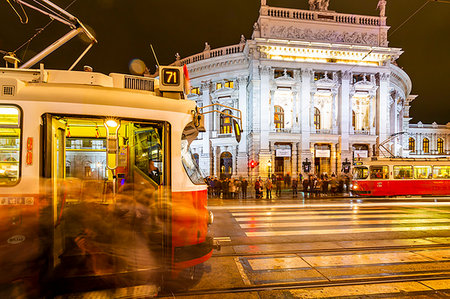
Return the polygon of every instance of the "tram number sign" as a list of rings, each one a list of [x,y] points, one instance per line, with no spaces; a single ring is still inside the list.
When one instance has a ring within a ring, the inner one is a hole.
[[[163,85],[167,85],[176,86],[180,85],[180,71],[179,69],[171,68],[164,68],[162,71],[162,75]]]

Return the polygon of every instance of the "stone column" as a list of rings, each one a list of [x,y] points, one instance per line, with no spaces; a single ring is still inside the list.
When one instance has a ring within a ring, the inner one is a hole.
[[[299,161],[300,164],[306,160],[306,157],[312,164],[312,157],[310,149],[311,122],[311,111],[314,107],[311,107],[311,87],[312,77],[313,73],[311,69],[302,69],[301,74],[300,104],[301,116],[300,120],[301,126],[301,138],[300,143],[301,161]]]
[[[202,147],[203,148],[202,153],[200,157],[200,168],[204,171],[204,175],[213,175],[213,168],[211,162],[210,162],[215,153],[211,151],[210,142],[212,135],[212,130],[213,114],[205,114],[204,117],[204,123],[206,132],[202,133],[203,134]],[[203,106],[211,105],[210,96],[210,90],[211,82],[209,81],[201,84],[201,90]]]
[[[345,72],[341,74],[341,84],[339,90],[338,102],[339,116],[338,118],[339,122],[340,144],[338,151],[340,152],[342,161],[345,161],[346,157],[350,162],[352,153],[349,145],[350,131],[351,124],[352,120],[352,98],[350,94],[350,82],[352,75],[349,71],[345,71]]]
[[[272,72],[271,68],[267,66],[263,66],[261,69],[261,78],[260,111],[261,129],[260,134],[261,138],[260,143],[259,162],[259,166],[260,176],[267,176],[268,169],[267,164],[271,157],[269,149],[269,142],[270,120],[270,106],[269,102],[270,94],[270,76]]]
[[[247,116],[247,110],[248,102],[247,89],[248,77],[244,76],[237,79],[239,96],[238,101],[238,106],[242,113],[242,128],[241,140],[238,146],[237,161],[237,172],[239,176],[246,176],[248,167],[248,157],[247,138],[249,131]]]
[[[386,140],[389,135],[388,128],[387,123],[388,125],[388,114],[389,92],[389,83],[390,75],[387,73],[380,73],[378,76],[379,87],[377,91],[377,108],[376,112],[377,116],[376,129],[376,133],[379,137],[380,143]]]
[[[291,155],[292,167],[292,177],[296,177],[298,174],[298,143],[294,142],[293,144],[292,142],[292,151]]]

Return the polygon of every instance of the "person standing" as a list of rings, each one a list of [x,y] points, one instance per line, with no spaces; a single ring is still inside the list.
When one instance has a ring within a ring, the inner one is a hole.
[[[242,198],[245,199],[247,198],[247,191],[248,183],[246,179],[244,178],[242,181],[241,186],[242,194]]]
[[[268,199],[272,199],[271,190],[272,192],[273,186],[272,181],[269,177],[266,182],[266,198]]]
[[[281,195],[282,177],[280,176],[278,176],[276,182],[276,194],[279,198]]]
[[[292,188],[293,196],[297,196],[298,195],[297,191],[298,187],[298,182],[296,178],[293,178],[292,181]]]

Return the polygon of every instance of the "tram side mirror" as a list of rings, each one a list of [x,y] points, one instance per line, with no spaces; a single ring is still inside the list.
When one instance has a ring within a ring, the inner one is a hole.
[[[104,124],[107,133],[106,146],[106,153],[107,155],[106,160],[106,164],[108,169],[113,170],[118,167],[119,159],[119,154],[118,156],[119,151],[118,132],[120,127],[120,123],[115,120],[105,120]]]
[[[235,135],[236,141],[239,143],[241,139],[241,137],[242,131],[240,126],[237,120],[235,119],[233,119],[233,124]]]

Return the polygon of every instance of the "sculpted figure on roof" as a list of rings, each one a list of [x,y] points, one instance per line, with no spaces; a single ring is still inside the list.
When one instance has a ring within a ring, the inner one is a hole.
[[[323,11],[328,10],[329,2],[329,0],[309,0],[310,10],[318,10]]]

